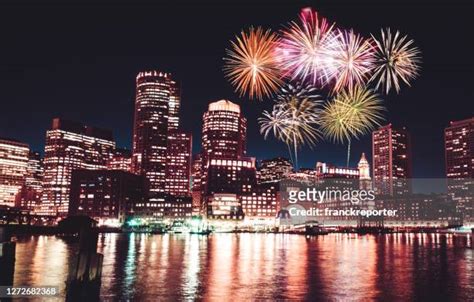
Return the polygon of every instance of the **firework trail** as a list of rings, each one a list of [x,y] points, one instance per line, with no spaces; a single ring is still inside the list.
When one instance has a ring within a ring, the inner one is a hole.
[[[248,33],[242,31],[240,36],[236,36],[236,41],[231,41],[232,49],[225,50],[227,55],[224,59],[225,64],[223,69],[226,77],[228,78],[235,89],[241,96],[248,94],[250,99],[262,99],[264,96],[269,97],[279,90],[282,83],[279,72],[275,64],[274,47],[278,40],[278,36],[269,30],[265,31],[259,27],[257,29],[251,28]]]

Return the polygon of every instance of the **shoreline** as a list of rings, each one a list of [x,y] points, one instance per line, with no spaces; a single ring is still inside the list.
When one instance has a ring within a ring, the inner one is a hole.
[[[362,228],[349,227],[336,230],[328,230],[328,233],[343,234],[378,235],[391,234],[439,234],[467,236],[473,236],[474,228],[471,232],[436,228],[422,228],[418,229],[410,228],[403,229],[399,228]],[[17,225],[0,225],[0,226],[5,228],[13,235],[62,235],[65,237],[73,237],[74,234],[62,232],[57,226],[39,226]],[[320,236],[324,236],[324,234],[318,234],[314,235],[308,234],[304,231],[261,231],[239,230],[233,230],[235,231],[213,232],[215,234],[229,233],[238,234],[242,233],[253,234],[288,234],[299,235]],[[158,233],[150,231],[139,231],[123,230],[119,228],[102,228],[97,228],[98,233],[126,233],[149,234],[187,234],[188,232],[179,233],[167,232]],[[203,234],[190,234],[195,235],[203,236]]]

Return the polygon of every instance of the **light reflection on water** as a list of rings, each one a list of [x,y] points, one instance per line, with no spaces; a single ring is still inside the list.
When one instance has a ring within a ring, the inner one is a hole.
[[[174,300],[230,300],[280,299],[313,300],[318,298],[326,300],[472,300],[474,296],[474,255],[467,238],[434,234],[397,234],[374,236],[370,235],[338,234],[308,238],[296,235],[272,234],[214,234],[208,237],[195,235],[99,234],[99,252],[104,254],[101,298],[108,300],[155,300],[159,299]],[[14,281],[15,286],[24,285],[36,286],[47,285],[59,286],[64,293],[68,264],[78,246],[53,236],[30,236],[18,239]]]

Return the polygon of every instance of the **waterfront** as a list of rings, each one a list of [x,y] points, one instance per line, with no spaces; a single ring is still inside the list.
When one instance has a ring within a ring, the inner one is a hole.
[[[307,238],[300,235],[276,234],[214,234],[207,236],[184,234],[171,235],[129,234],[100,234],[98,251],[104,255],[101,295],[102,300],[221,300],[232,298],[240,300],[262,299],[329,300],[435,300],[452,300],[465,301],[474,299],[474,253],[469,237],[437,234],[397,234],[377,235],[335,234]],[[14,285],[47,286],[59,286],[63,295],[68,266],[78,245],[53,236],[25,236],[17,239]]]

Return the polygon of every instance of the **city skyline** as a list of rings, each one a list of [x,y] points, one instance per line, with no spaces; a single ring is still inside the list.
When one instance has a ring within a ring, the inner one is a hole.
[[[122,169],[119,167],[125,165],[124,160],[128,161],[132,160],[128,165],[131,172],[137,169],[136,165],[133,161],[133,134],[132,135],[132,141],[130,146],[121,146],[117,142],[114,130],[106,127],[98,127],[83,121],[67,119],[59,116],[53,118],[53,128],[58,126],[54,126],[54,120],[61,120],[67,123],[74,123],[73,127],[86,127],[77,131],[88,131],[84,128],[90,128],[90,131],[98,130],[105,132],[109,140],[114,143],[114,147],[113,151],[117,161],[116,163],[110,162],[111,166],[106,169],[113,170]],[[189,136],[188,141],[192,142],[191,151],[191,157],[201,154],[203,147],[194,145],[197,144],[202,145],[202,132],[198,137],[193,139],[194,135],[181,129],[178,130],[178,125],[181,121],[179,110],[182,105],[178,95],[177,109],[165,108],[168,112],[174,111],[174,121],[167,117],[166,121],[170,133],[171,139],[176,139],[172,136]],[[51,119],[49,127],[45,129],[46,139],[43,149],[37,149],[28,142],[12,136],[0,136],[0,139],[7,140],[28,146],[30,152],[35,153],[42,158],[44,158],[47,145],[48,133],[51,129]],[[392,123],[385,123],[374,129],[370,134],[365,136],[360,142],[365,141],[369,139],[367,148],[362,150],[361,154],[370,154],[368,159],[372,164],[373,158],[373,147],[374,133],[393,127]],[[243,154],[256,158],[258,163],[279,158],[284,158],[290,160],[286,150],[274,156],[266,156],[258,157],[246,151],[249,141],[245,137]],[[446,155],[445,137],[445,132],[454,124],[461,124],[472,123],[472,116],[465,119],[451,120],[443,129],[443,149],[442,153],[444,159]],[[410,131],[406,126],[394,126],[408,133],[410,146],[409,151],[411,160],[409,178],[418,178],[412,175],[412,171],[416,163],[413,159],[413,138]],[[316,168],[318,162],[324,161],[315,156],[312,161],[313,165],[299,165],[297,169],[312,169]],[[145,73],[159,73],[165,75],[171,76],[171,74],[157,70],[141,71],[136,75],[139,77]],[[343,166],[344,151],[340,157],[333,161],[327,161],[333,164]],[[445,178],[447,172],[446,162],[443,160],[443,175],[435,177],[419,177],[422,178]],[[359,160],[357,152],[348,167],[356,167]],[[200,115],[202,120],[199,126],[199,133],[205,124],[205,110]],[[223,102],[232,102],[228,100],[223,99],[211,101],[208,104]],[[242,115],[245,120],[245,133],[248,129],[245,115]],[[174,84],[179,85],[178,81],[171,80]],[[171,98],[168,102],[173,102],[173,96],[167,96]],[[304,162],[311,163],[307,158]],[[165,145],[164,148],[174,147]],[[124,153],[129,153],[125,157]],[[242,110],[240,105],[239,111]],[[330,144],[328,141],[324,143]],[[131,125],[132,130],[134,125]],[[340,146],[343,150],[343,146]]]
[[[163,217],[190,217],[192,213],[202,213],[215,219],[241,219],[247,212],[258,217],[274,217],[278,210],[276,195],[279,185],[273,181],[283,179],[311,182],[326,178],[356,178],[368,184],[372,167],[373,184],[379,194],[400,195],[416,193],[416,188],[412,189],[410,184],[412,165],[411,136],[405,127],[398,128],[390,124],[380,127],[372,132],[372,151],[374,155],[371,167],[363,152],[357,167],[343,167],[318,161],[314,167],[295,169],[287,159],[279,157],[263,160],[261,166],[257,166],[255,157],[247,153],[247,120],[242,113],[240,106],[227,100],[211,102],[203,116],[201,145],[200,158],[192,155],[192,136],[180,131],[178,117],[169,125],[169,117],[177,113],[168,105],[177,98],[170,94],[169,75],[158,71],[142,71],[137,76],[137,87],[135,125],[145,130],[135,136],[136,145],[143,145],[141,153],[127,151],[116,146],[112,130],[95,127],[78,122],[55,118],[46,134],[45,158],[41,158],[37,152],[32,152],[27,144],[16,141],[2,140],[0,153],[1,179],[4,186],[2,203],[22,207],[44,215],[56,215],[63,217],[76,211],[88,211],[92,213],[113,213],[115,220],[118,214],[121,220],[131,213]],[[472,141],[474,117],[469,119],[452,122],[445,129],[446,178],[472,177]],[[112,194],[102,194],[103,179],[121,179],[122,175],[136,184],[142,181],[143,189],[136,188],[144,194],[136,200],[120,201],[110,209],[110,205],[105,206],[106,210],[83,207],[94,200],[94,204],[110,204],[110,196],[122,196],[123,187],[114,187]],[[430,187],[425,193],[443,192],[441,187]],[[148,155],[151,166],[142,166]],[[118,203],[127,212],[116,212]],[[455,187],[448,182],[448,193]],[[76,208],[69,207],[72,199]],[[155,177],[162,173],[161,180]],[[141,181],[137,175],[145,177]]]
[[[303,147],[303,154],[302,163],[298,168],[302,169],[315,167],[318,161],[322,161],[322,158],[328,158],[323,156],[320,158],[317,157],[319,150],[304,150],[311,148]],[[371,134],[365,136],[361,139],[356,141],[355,153],[358,152],[368,154],[369,160],[372,160],[373,154],[371,143]],[[133,134],[132,132],[130,144],[125,146],[116,139],[116,132],[114,129],[101,126],[101,128],[111,132],[113,137],[113,141],[117,144],[117,150],[121,149],[133,153]],[[288,157],[286,149],[284,145],[279,148],[278,152],[273,155],[267,155],[255,156],[258,162],[279,157]],[[169,129],[173,131],[177,129],[178,121],[180,118],[179,110],[181,106],[186,108],[186,104],[182,105],[179,99],[175,109],[168,109],[175,111],[174,121],[171,123],[171,116],[169,119]],[[17,140],[18,142],[29,145],[32,152],[37,152],[43,156],[45,155],[44,142],[42,148],[38,149],[27,141],[23,141],[17,137],[7,136],[0,136],[5,139]],[[193,141],[192,150],[192,154],[195,155],[202,151],[201,141],[202,137],[201,133],[199,133],[195,143]],[[342,165],[345,156],[344,152],[338,152],[339,156],[327,161],[335,163]],[[424,176],[418,178],[444,178],[446,171],[445,163],[443,160],[441,175],[431,176]],[[336,146],[340,151],[344,151],[344,146],[325,141],[320,143],[331,149],[330,146]],[[59,116],[55,116],[53,119],[57,118],[85,124],[91,127],[97,127],[81,120],[72,120]],[[443,136],[445,129],[449,127],[453,122],[469,120],[469,116],[465,119],[450,120],[442,130],[441,136]],[[391,125],[393,123],[387,122],[382,124],[382,126],[376,128],[373,132]],[[351,160],[350,165],[351,167],[356,166],[358,160],[357,156]],[[411,135],[410,129],[403,125],[395,125],[400,128],[404,128]],[[417,164],[415,160],[412,165],[412,169],[416,170]],[[280,144],[274,138],[272,143]],[[310,158],[308,153],[313,153],[314,157]],[[247,145],[253,145],[251,141],[247,141]],[[211,100],[209,103],[220,101],[218,100]],[[195,137],[196,130],[194,130],[192,136]],[[170,73],[164,72],[162,73],[165,74],[172,75]],[[177,133],[186,133],[181,130]],[[142,71],[137,74],[139,75],[145,71]],[[201,116],[205,111],[200,114],[195,114]],[[177,80],[177,85],[179,85],[179,80]],[[264,140],[263,135],[260,140]],[[134,165],[132,160],[132,170]],[[130,128],[133,129],[133,123]],[[443,148],[445,147],[443,139]],[[444,158],[444,149],[442,151]],[[48,131],[47,127],[44,132]]]
[[[212,13],[206,11],[206,5],[198,6],[182,3],[162,6],[150,4],[132,8],[116,7],[106,17],[108,27],[100,21],[104,16],[101,9],[78,5],[76,9],[90,17],[88,26],[80,29],[82,34],[78,36],[77,29],[65,17],[70,15],[65,7],[56,6],[54,15],[37,29],[18,27],[13,33],[6,33],[6,48],[8,61],[0,77],[5,86],[0,95],[5,100],[0,120],[0,136],[13,137],[29,144],[33,150],[43,151],[45,133],[52,117],[60,117],[113,130],[117,145],[131,150],[134,89],[133,79],[140,70],[156,69],[171,73],[181,85],[181,116],[183,131],[193,131],[193,153],[200,149],[200,133],[197,126],[208,103],[222,99],[228,99],[240,105],[248,121],[248,153],[260,159],[286,156],[286,146],[273,139],[265,141],[258,131],[256,120],[262,110],[269,109],[273,102],[267,99],[261,103],[238,97],[222,76],[222,58],[229,41],[243,24],[270,27],[286,22],[294,17],[306,3],[276,4],[271,9],[276,12],[267,17],[265,6],[250,3],[231,6],[235,14],[226,14],[228,6],[214,4]],[[395,13],[383,16],[384,4],[374,4],[370,12],[343,0],[336,3],[320,3],[314,8],[343,26],[352,25],[365,35],[378,31],[380,26],[399,28],[411,36],[423,52],[422,72],[413,87],[385,97],[388,108],[387,123],[407,127],[413,138],[413,177],[444,177],[443,131],[451,121],[470,118],[472,93],[468,76],[473,66],[461,58],[467,57],[471,45],[464,39],[458,39],[458,28],[463,28],[467,21],[463,18],[452,19],[434,33],[432,27],[446,11],[457,9],[456,13],[467,11],[441,3],[430,10],[431,15],[424,19],[424,26],[416,26],[416,22],[396,19],[397,13],[405,13],[414,18],[421,12],[416,4],[405,3],[393,8]],[[301,167],[312,167],[318,160],[343,165],[346,147],[322,142],[313,150],[305,147],[301,153]],[[49,30],[47,35],[38,34],[45,42],[36,53],[24,53],[29,47],[14,36],[28,37],[45,27]],[[17,7],[12,4],[11,17],[36,19],[34,7]],[[186,18],[199,24],[203,29],[200,35],[190,37],[185,26],[179,23],[180,18]],[[366,153],[370,161],[370,137],[353,142],[353,154]],[[439,41],[438,35],[466,44],[454,49]],[[20,114],[26,103],[35,114],[27,117]],[[148,17],[158,12],[162,18],[151,24]],[[137,40],[148,41],[145,47],[130,47]],[[451,60],[440,62],[437,55],[442,53]],[[116,36],[115,24],[125,34]],[[119,17],[126,12],[129,22]],[[69,29],[72,34],[65,37],[62,33]],[[353,157],[350,166],[355,166],[357,158]],[[101,36],[108,36],[107,44],[102,41]],[[219,28],[216,23],[228,24]],[[183,14],[177,18],[176,11]],[[59,28],[55,22],[62,22]]]
[[[131,172],[135,169],[136,163],[133,162],[133,146],[118,146],[114,130],[110,128],[98,128],[94,125],[87,124],[86,122],[74,120],[65,119],[61,117],[54,117],[53,120],[56,119],[64,120],[67,122],[79,123],[91,128],[107,131],[110,137],[110,141],[116,144],[114,151],[116,156],[119,156],[116,165],[123,164],[120,157],[122,152],[130,153],[128,159],[132,158],[132,162],[129,163]],[[183,132],[182,130],[178,130],[178,124],[180,120],[179,113],[180,101],[178,101],[178,109],[167,108],[167,110],[175,112],[174,122],[171,122],[171,118],[168,119],[170,124],[168,125],[171,135],[185,135],[190,136],[189,141],[193,141],[193,135],[188,132]],[[373,141],[373,134],[384,129],[392,127],[392,123],[388,123],[374,129],[371,134],[366,136],[362,141],[366,141],[368,136],[369,138],[367,149],[362,149],[361,153],[370,154],[368,159],[372,162],[373,160],[373,146],[371,145]],[[28,145],[31,152],[37,153],[43,157],[45,156],[45,149],[36,149],[28,142],[22,141],[16,137],[3,136],[2,139],[16,141],[21,144]],[[267,160],[272,160],[281,157],[290,159],[285,149],[284,151],[274,156],[266,156],[260,157],[250,154],[249,156],[255,157],[258,163]],[[203,151],[202,146],[195,147],[195,143],[201,145],[202,134],[196,139],[198,143],[192,142],[192,151],[191,156],[198,155]],[[323,161],[319,157],[314,157],[312,165],[299,165],[298,169],[316,168],[317,163]],[[467,119],[452,121],[442,129],[445,131],[454,123],[464,122],[472,120],[472,118],[467,118]],[[328,161],[333,164],[342,163],[344,155],[343,152],[340,157],[333,161]],[[357,154],[351,161],[350,167],[356,167],[358,160]],[[399,127],[410,135],[410,150],[412,143],[411,132],[404,126]],[[446,171],[445,163],[443,160],[443,173],[444,175],[436,177],[424,177],[427,178],[444,178]],[[146,72],[156,72],[161,73],[161,71],[154,70],[152,71],[142,71],[137,74],[137,78]],[[228,100],[217,100],[211,101],[207,104],[222,102]],[[245,139],[244,146],[245,151],[246,147],[249,143],[247,139]],[[416,163],[411,162],[410,166],[411,171],[416,164]],[[108,169],[119,169],[116,167],[112,166]],[[46,135],[50,129],[46,129],[45,131]],[[171,76],[171,74],[164,72],[162,73]],[[311,162],[310,160],[306,159],[306,163]],[[409,178],[413,177],[410,171]],[[443,150],[443,158],[445,155],[445,150]],[[199,130],[205,124],[201,124]],[[164,148],[170,147],[165,144]],[[443,148],[445,143],[443,139]],[[411,149],[409,153],[414,152]],[[204,112],[199,116],[203,116]]]

